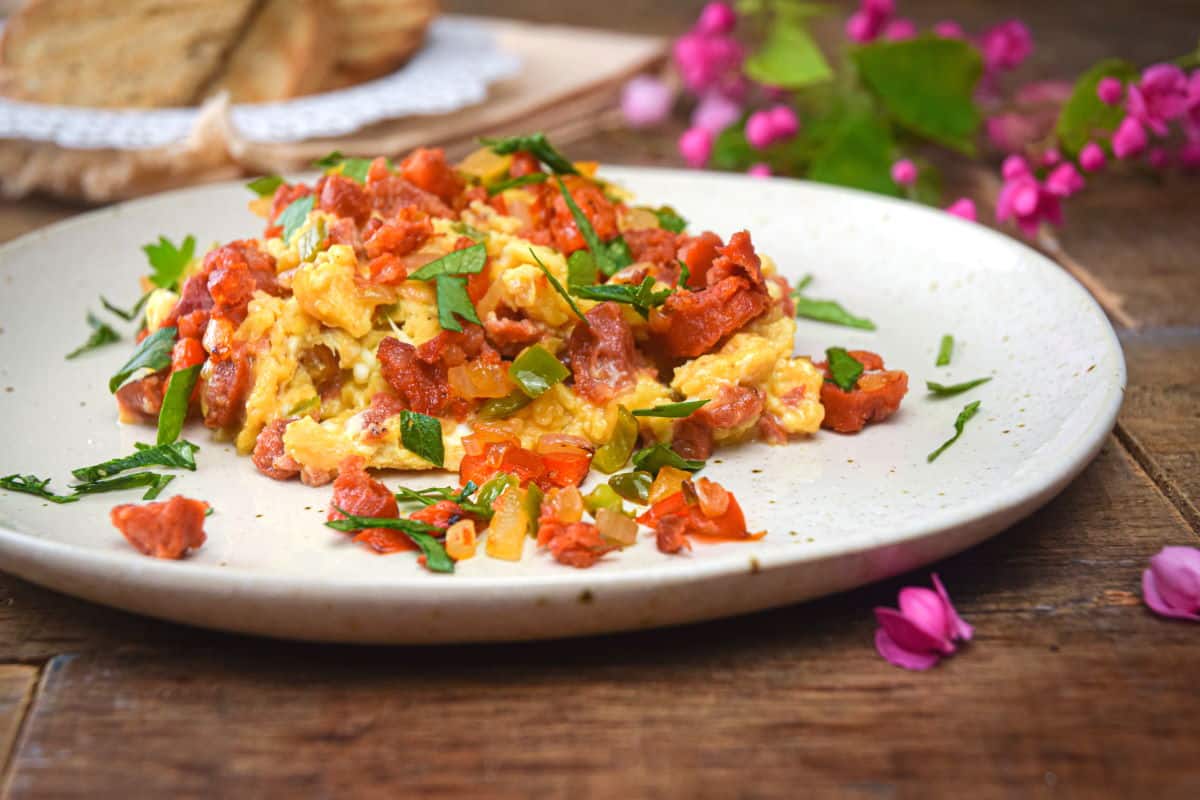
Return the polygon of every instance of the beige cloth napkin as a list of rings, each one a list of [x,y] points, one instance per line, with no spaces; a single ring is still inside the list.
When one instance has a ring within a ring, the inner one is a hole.
[[[525,132],[588,119],[611,102],[612,89],[631,76],[652,67],[665,55],[666,45],[661,39],[588,29],[489,19],[477,21],[490,27],[502,46],[523,59],[520,76],[494,85],[484,103],[444,115],[406,118],[375,124],[350,136],[285,144],[265,144],[243,141],[229,123],[228,104],[220,97],[206,104],[188,140],[171,146],[141,151],[70,150],[51,144],[12,140],[0,141],[0,192],[12,197],[38,192],[94,202],[107,202],[187,185],[227,179],[242,174],[297,171],[336,148],[352,155],[398,155],[421,145],[463,146],[476,136],[504,132]]]

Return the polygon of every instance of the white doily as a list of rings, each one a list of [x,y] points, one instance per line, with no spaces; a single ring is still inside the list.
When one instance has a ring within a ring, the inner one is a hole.
[[[484,100],[489,83],[515,75],[521,64],[516,57],[501,50],[485,27],[461,18],[441,17],[431,25],[425,45],[405,66],[391,75],[337,91],[275,103],[235,105],[230,114],[239,136],[254,142],[291,142],[345,135],[373,123],[405,116],[446,113]],[[193,128],[200,109],[195,108],[112,110],[27,103],[0,98],[0,139],[22,139],[54,143],[66,148],[137,150],[167,145],[183,140]]]

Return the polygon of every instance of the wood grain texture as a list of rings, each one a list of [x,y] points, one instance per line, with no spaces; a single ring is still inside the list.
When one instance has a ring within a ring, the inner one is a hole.
[[[39,674],[37,667],[22,665],[0,664],[0,794],[3,793],[4,777],[7,773],[7,767],[15,748],[22,724],[35,692]]]
[[[275,643],[151,624],[115,648],[109,640],[74,657],[53,659],[11,776],[13,798],[108,796],[340,796],[368,786],[395,796],[586,797],[796,797],[797,787],[852,796],[949,795],[968,784],[981,796],[1029,796],[1053,788],[1056,797],[1096,797],[1104,793],[1188,798],[1200,790],[1193,737],[1200,696],[1194,690],[1195,628],[1156,619],[1137,603],[1138,579],[1146,558],[1164,544],[1194,541],[1193,535],[1120,447],[1110,443],[1095,464],[1051,505],[1001,537],[936,567],[977,632],[975,641],[932,673],[910,674],[885,664],[872,650],[872,606],[892,603],[898,585],[927,580],[915,575],[807,605],[679,629],[575,641],[509,646],[368,649]],[[62,623],[48,608],[41,629]]]

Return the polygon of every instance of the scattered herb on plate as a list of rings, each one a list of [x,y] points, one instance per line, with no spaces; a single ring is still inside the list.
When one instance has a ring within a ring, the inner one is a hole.
[[[993,378],[989,377],[980,378],[951,385],[945,385],[931,381],[925,381],[928,391],[938,396],[945,397],[953,396],[967,391],[975,387],[988,382]]]
[[[67,354],[65,358],[69,360],[91,351],[120,340],[120,336],[116,331],[89,311],[86,318],[88,325],[92,328],[92,332],[86,342]]]
[[[196,471],[196,464],[194,454],[201,448],[186,440],[180,440],[167,444],[151,446],[139,445],[135,453],[96,464],[71,470],[76,480],[86,482],[96,481],[131,469],[152,466],[161,466]]]
[[[635,470],[648,472],[656,475],[662,467],[669,466],[688,471],[694,472],[704,468],[705,462],[701,460],[686,459],[673,450],[668,444],[658,443],[650,447],[634,452],[632,459]]]
[[[161,288],[173,290],[177,287],[184,271],[194,256],[195,250],[195,238],[191,235],[186,236],[181,245],[177,246],[164,236],[160,236],[158,242],[142,246],[153,271],[149,277],[152,283]]]
[[[950,364],[954,347],[954,339],[952,335],[948,334],[942,336],[936,361],[936,366],[946,366]]]
[[[30,494],[58,504],[77,502],[79,498],[77,495],[59,495],[45,488],[51,482],[51,478],[41,479],[34,475],[25,475],[14,474],[0,477],[0,489]]]
[[[670,418],[683,418],[689,416],[695,411],[709,402],[709,399],[700,399],[661,405],[650,408],[633,410],[632,414],[636,416]]]
[[[931,463],[938,457],[948,448],[956,442],[962,434],[966,424],[977,412],[980,406],[980,401],[974,401],[965,406],[957,417],[954,424],[955,434],[927,456],[927,462]]]
[[[844,348],[834,347],[826,350],[827,362],[830,374],[829,381],[838,386],[842,391],[849,392],[854,390],[858,379],[864,370],[864,365],[848,353]]]
[[[349,514],[342,509],[334,506],[346,518],[327,522],[326,526],[342,532],[350,532],[373,528],[385,528],[402,532],[420,549],[426,559],[426,567],[432,572],[454,573],[454,561],[450,559],[441,543],[432,535],[440,532],[438,528],[418,520],[391,518],[359,517]]]

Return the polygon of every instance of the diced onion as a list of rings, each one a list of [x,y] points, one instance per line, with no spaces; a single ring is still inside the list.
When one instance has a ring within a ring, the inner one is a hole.
[[[608,542],[623,547],[629,546],[635,543],[637,537],[638,525],[635,520],[621,512],[610,508],[601,508],[596,513],[596,525],[598,533]]]

